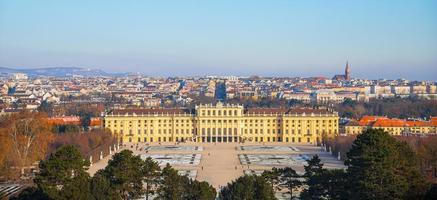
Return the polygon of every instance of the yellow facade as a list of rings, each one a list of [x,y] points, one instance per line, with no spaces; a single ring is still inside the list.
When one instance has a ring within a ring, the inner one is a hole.
[[[311,109],[264,109],[260,108],[252,109],[246,109],[240,105],[224,105],[220,103],[214,106],[212,105],[198,105],[193,111],[181,109],[152,109],[130,110],[115,110],[105,116],[104,121],[104,127],[109,129],[112,133],[125,142],[175,142],[184,141],[207,142],[276,142],[299,143],[314,143],[321,140],[323,136],[332,137],[338,134],[338,114],[332,111]]]
[[[369,128],[376,129],[381,129],[393,136],[397,136],[405,134],[437,134],[437,127],[435,123],[428,121],[410,121],[395,119],[382,118],[376,119],[367,123],[360,123],[353,121],[345,125],[345,133],[351,135],[360,134],[364,131]]]
[[[346,125],[345,128],[345,133],[348,134],[353,135],[360,134],[365,130],[366,130],[367,127],[365,126],[350,125]]]

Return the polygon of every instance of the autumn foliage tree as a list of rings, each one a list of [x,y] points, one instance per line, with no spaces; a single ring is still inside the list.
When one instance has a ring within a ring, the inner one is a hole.
[[[4,117],[0,121],[0,135],[2,150],[0,153],[0,159],[4,168],[6,169],[6,173],[15,174],[14,169],[19,169],[22,175],[26,167],[30,166],[34,162],[44,158],[49,145],[53,140],[53,136],[45,114],[41,113],[23,112]]]

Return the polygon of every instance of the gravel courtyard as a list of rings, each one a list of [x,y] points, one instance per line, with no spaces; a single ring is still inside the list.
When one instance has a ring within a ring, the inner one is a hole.
[[[338,160],[328,152],[323,151],[322,148],[311,145],[304,145],[273,143],[182,143],[178,144],[172,143],[153,144],[143,144],[135,145],[127,144],[121,149],[128,149],[139,155],[143,158],[149,156],[158,161],[161,166],[169,163],[182,174],[185,174],[192,178],[202,181],[207,181],[217,189],[245,173],[254,173],[258,174],[273,167],[281,167],[290,166],[299,173],[303,173],[303,167],[306,158],[310,158],[313,155],[318,154],[326,168],[345,168],[342,162]],[[111,156],[107,156],[90,167],[89,172],[92,176],[98,170],[104,168]]]

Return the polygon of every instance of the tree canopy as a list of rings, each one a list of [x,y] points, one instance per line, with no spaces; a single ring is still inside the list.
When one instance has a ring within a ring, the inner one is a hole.
[[[63,199],[67,200],[74,199],[91,199],[92,197],[90,189],[89,174],[85,171],[89,165],[89,162],[83,159],[78,149],[73,146],[68,145],[60,148],[46,160],[41,161],[40,166],[40,171],[35,180],[36,184],[41,191],[51,199]]]
[[[220,194],[220,199],[225,200],[272,200],[276,199],[274,195],[274,190],[264,177],[260,176],[252,175],[244,175],[233,181],[223,188],[221,189]]]
[[[348,168],[347,172],[350,179],[348,184],[351,185],[350,190],[351,198],[358,199],[420,199],[428,188],[425,180],[418,168],[417,158],[414,151],[404,142],[399,142],[381,129],[369,129],[357,137],[347,155],[348,159],[344,162]]]

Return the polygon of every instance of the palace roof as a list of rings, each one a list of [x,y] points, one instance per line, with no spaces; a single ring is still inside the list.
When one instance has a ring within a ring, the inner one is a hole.
[[[113,110],[111,114],[116,115],[120,115],[131,114],[135,113],[136,115],[147,114],[189,114],[191,113],[189,109],[175,108],[151,108],[147,109],[119,109]]]

